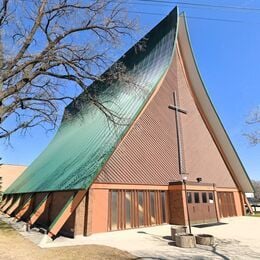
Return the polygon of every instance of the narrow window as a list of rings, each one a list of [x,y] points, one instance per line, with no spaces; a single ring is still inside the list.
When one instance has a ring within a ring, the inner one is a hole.
[[[208,193],[204,192],[202,194],[202,201],[203,203],[207,203],[207,194]]]
[[[192,193],[191,192],[187,192],[187,199],[188,203],[192,203]]]
[[[131,193],[130,191],[126,191],[125,194],[125,214],[126,228],[131,228]]]
[[[166,202],[166,194],[165,192],[161,192],[161,200],[162,216],[162,223],[166,223],[166,205],[164,204],[166,204],[165,200]]]
[[[196,203],[200,203],[199,193],[198,192],[194,192],[194,202]]]
[[[211,191],[208,195],[209,195],[209,203],[214,203],[214,199],[213,194]]]
[[[118,221],[118,192],[116,191],[112,191],[111,194],[111,230],[116,230],[119,228],[117,227]]]
[[[142,191],[138,191],[138,212],[139,226],[144,226],[144,202],[143,193]]]
[[[155,224],[156,223],[155,212],[155,192],[151,191],[150,194],[150,212],[151,220],[151,224]]]

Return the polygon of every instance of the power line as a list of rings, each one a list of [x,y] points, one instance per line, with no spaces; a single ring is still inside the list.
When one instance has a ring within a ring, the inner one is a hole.
[[[148,3],[145,5],[149,5],[150,1],[152,3],[160,4],[158,3],[171,4],[169,3],[174,4],[182,5],[180,4],[186,5],[197,6],[201,6],[214,8],[218,7],[219,8],[226,8],[230,9],[232,8],[239,9],[239,10],[244,8],[235,6],[237,7],[219,5],[199,4],[200,3],[194,4],[186,2],[173,1],[161,0],[135,0],[133,1],[146,2]],[[205,17],[199,16],[192,16],[186,15],[186,18],[198,20],[211,21],[219,22],[234,23],[242,23],[259,24],[260,22],[259,23],[234,19],[214,18]],[[164,13],[154,12],[136,11],[132,10],[124,10],[126,11],[121,11],[123,12],[135,14],[150,15],[165,17],[167,14]],[[246,10],[250,11],[254,10],[255,11],[260,11],[260,8],[246,8]],[[33,2],[33,0],[24,0],[22,1],[29,2]]]
[[[185,17],[189,18],[190,19],[205,20],[210,21],[223,22],[238,23],[251,23],[251,22],[240,20],[225,19],[217,18],[200,17],[196,16],[190,16],[186,15]],[[254,24],[258,24],[260,23],[256,23]]]
[[[196,7],[200,7],[214,9],[225,9],[241,11],[249,11],[260,12],[260,8],[252,7],[233,6],[227,5],[217,5],[198,3],[193,3],[180,1],[176,1],[158,0],[135,0],[135,2],[139,2],[139,4],[143,4],[148,5],[153,3],[154,4],[173,4],[191,6]],[[128,2],[131,3],[131,2],[132,1]]]
[[[139,0],[137,0],[135,1],[130,1],[127,3],[125,4],[133,5],[146,6],[157,7],[161,6],[159,7],[172,7],[174,6],[172,5],[176,3],[171,4],[166,3],[162,3],[158,4],[160,3],[148,2],[150,3],[146,2],[148,3],[144,2],[135,2]],[[182,7],[185,8],[200,8],[202,7],[193,6],[190,6],[186,7]],[[176,4],[180,6],[182,5],[180,4]]]
[[[178,1],[160,0],[127,0],[128,4],[134,3],[132,4],[146,5],[150,5],[150,6],[154,5],[163,4],[166,6],[172,6],[172,4],[176,4],[182,6],[188,6],[192,7],[201,8],[220,9],[224,9],[240,11],[247,11],[260,12],[260,8],[252,7],[248,7],[225,5],[218,5],[199,3],[194,3],[182,1]],[[35,2],[35,0],[23,0],[21,1],[28,2]],[[55,1],[52,2],[55,3]]]
[[[240,20],[227,19],[217,18],[212,18],[197,16],[191,16],[187,15],[184,17],[192,19],[204,20],[213,21],[222,22],[239,23],[249,23],[260,24],[258,23],[252,22]],[[151,15],[160,16],[165,16],[168,14],[159,13],[155,12],[151,12],[135,11],[129,10],[125,12],[137,14]]]

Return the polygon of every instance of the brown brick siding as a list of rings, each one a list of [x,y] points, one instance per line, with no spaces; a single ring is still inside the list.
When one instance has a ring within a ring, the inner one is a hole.
[[[104,167],[95,182],[112,183],[122,183],[167,185],[170,181],[179,180],[178,160],[176,136],[176,124],[173,111],[168,108],[168,105],[173,103],[173,91],[177,90],[178,101],[181,108],[187,110],[187,115],[180,113],[183,150],[183,155],[185,163],[185,170],[189,175],[189,181],[196,181],[196,177],[201,177],[204,183],[215,183],[217,187],[236,187],[227,167],[196,105],[182,65],[182,61],[177,51],[173,62],[159,89],[142,112],[130,130],[126,135]]]
[[[169,193],[168,197],[169,199],[169,223],[172,224],[181,225],[185,225],[185,211],[183,201],[183,194],[182,190],[171,190],[167,193]]]
[[[188,114],[186,115],[181,115],[184,154],[185,160],[186,172],[189,173],[189,181],[196,181],[196,177],[202,177],[202,181],[205,183],[215,183],[217,187],[236,187],[236,186],[224,161],[210,133],[207,128],[202,116],[199,111],[194,101],[194,99],[186,77],[180,56],[178,55],[177,61],[178,81],[178,89],[179,103],[181,108],[187,110]]]
[[[91,217],[91,222],[87,224],[91,224],[91,233],[95,233],[104,232],[108,231],[108,196],[109,190],[105,189],[93,189],[90,196],[92,197],[91,200],[91,206],[92,204],[91,210],[90,208],[92,219]]]
[[[160,185],[168,185],[169,181],[179,179],[178,160],[176,133],[176,125],[173,111],[167,107],[173,102],[173,91],[177,88],[176,70],[172,70],[167,75],[162,84],[159,91],[155,94],[127,134],[123,140],[118,146],[104,167],[97,179],[96,182],[111,183],[151,184]]]
[[[86,211],[86,207],[87,197],[86,195],[80,203],[76,210],[75,215],[75,235],[84,235],[85,231],[85,218],[87,218]]]

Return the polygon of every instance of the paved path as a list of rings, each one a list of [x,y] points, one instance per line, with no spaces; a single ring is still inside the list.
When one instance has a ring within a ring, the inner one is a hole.
[[[45,248],[67,246],[92,244],[105,245],[127,251],[134,255],[139,259],[244,259],[260,259],[260,218],[254,217],[237,217],[222,220],[222,225],[200,228],[192,228],[193,234],[210,234],[216,236],[216,242],[214,247],[204,246],[198,246],[192,249],[179,248],[174,245],[170,237],[170,225],[165,225],[154,227],[122,231],[95,234],[88,237],[84,237],[80,236],[75,239],[71,239],[62,237],[57,238],[54,242],[46,243],[41,243],[40,246]],[[26,236],[32,241],[35,239],[35,243],[39,244],[39,236],[36,240],[32,231],[31,234]]]
[[[74,240],[61,237],[56,239],[53,243],[47,244],[44,246],[51,247],[79,244],[98,244],[110,246],[127,251],[143,259],[260,259],[260,218],[248,217],[236,217],[222,220],[224,224],[215,226],[200,228],[193,227],[191,231],[195,234],[213,234],[216,238],[216,243],[214,247],[204,246],[197,246],[197,248],[191,249],[176,248],[170,238],[170,226],[168,225],[139,229],[98,234],[87,237],[78,237]]]

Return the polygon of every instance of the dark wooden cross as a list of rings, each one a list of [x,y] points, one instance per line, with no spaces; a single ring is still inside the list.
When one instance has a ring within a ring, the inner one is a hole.
[[[184,170],[183,163],[182,147],[181,138],[181,132],[179,118],[179,112],[185,114],[187,114],[187,111],[183,109],[181,109],[178,105],[176,92],[173,92],[173,105],[169,105],[168,108],[174,110],[175,112],[176,130],[177,139],[178,155],[179,159],[178,157],[179,171],[180,175],[184,173],[183,170]]]
[[[186,205],[187,215],[188,219],[189,233],[191,233],[190,214],[189,215],[188,201],[186,183],[186,179],[184,179],[185,174],[186,175],[183,162],[182,148],[181,137],[182,139],[181,132],[179,118],[179,112],[185,114],[187,114],[187,111],[180,108],[177,103],[177,97],[176,92],[173,92],[173,105],[169,105],[168,108],[173,110],[175,111],[176,131],[177,139],[178,153],[179,161],[178,159],[179,167],[179,173],[182,177],[182,178],[184,185],[186,201]]]

